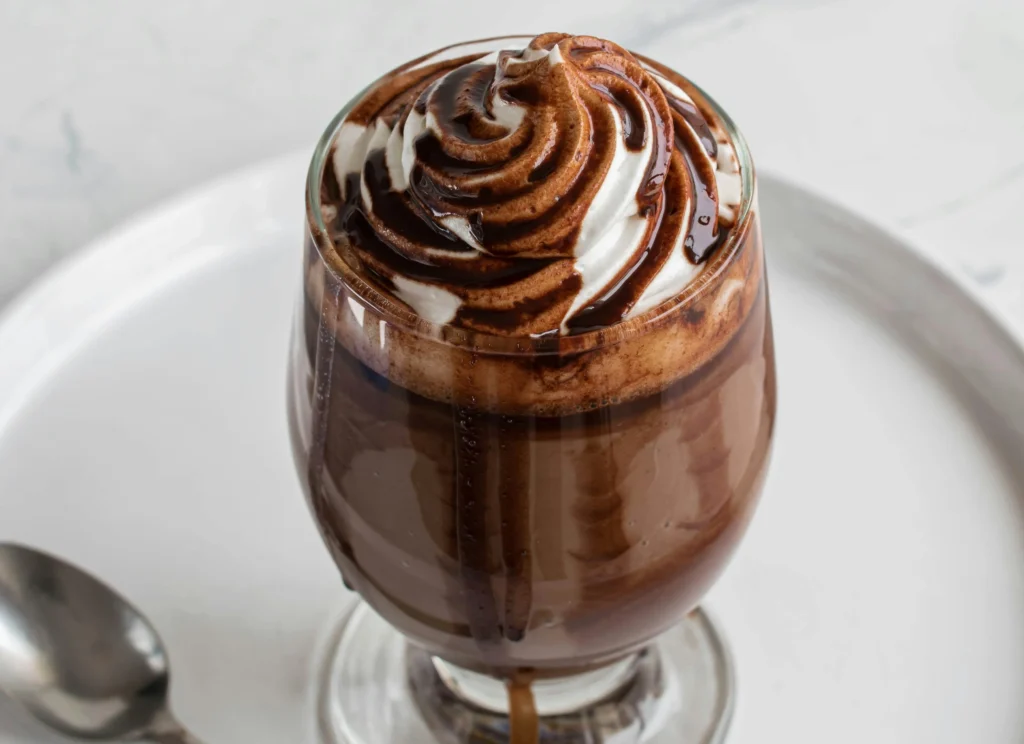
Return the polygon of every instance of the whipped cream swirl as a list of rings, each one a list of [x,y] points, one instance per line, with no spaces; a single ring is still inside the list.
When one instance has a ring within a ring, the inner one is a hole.
[[[321,191],[324,215],[335,242],[354,269],[429,321],[500,335],[572,334],[607,327],[649,309],[683,291],[732,224],[741,198],[741,182],[735,150],[709,104],[687,80],[654,62],[640,60],[614,43],[590,37],[546,33],[529,41],[506,39],[490,42],[490,52],[463,45],[421,58],[387,75],[357,101],[338,132]]]

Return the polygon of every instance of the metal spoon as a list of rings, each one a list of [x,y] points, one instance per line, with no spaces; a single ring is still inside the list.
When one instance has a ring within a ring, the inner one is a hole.
[[[70,736],[92,740],[148,740],[162,744],[200,744],[173,717],[168,707],[169,665],[162,642],[149,622],[116,592],[83,571],[55,557],[20,545],[0,542],[0,688],[47,726]]]

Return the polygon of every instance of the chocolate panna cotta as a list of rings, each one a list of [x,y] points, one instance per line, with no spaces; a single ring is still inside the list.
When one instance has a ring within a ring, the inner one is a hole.
[[[775,410],[773,349],[761,242],[746,148],[718,108],[684,76],[607,41],[561,33],[456,46],[422,57],[384,76],[354,101],[341,121],[309,207],[312,231],[306,247],[304,296],[292,383],[292,425],[308,497],[321,533],[348,583],[408,639],[449,662],[509,679],[558,675],[618,660],[665,631],[695,606],[723,569],[752,515],[766,468]]]

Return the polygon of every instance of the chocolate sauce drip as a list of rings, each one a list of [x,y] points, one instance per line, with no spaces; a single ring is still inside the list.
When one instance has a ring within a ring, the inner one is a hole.
[[[686,172],[690,179],[690,190],[694,203],[692,216],[684,243],[687,258],[693,263],[701,263],[708,257],[710,250],[718,241],[718,197],[714,171],[702,160],[697,160],[685,144],[693,145],[691,129],[677,127],[677,152],[681,152],[687,164]]]
[[[390,244],[371,226],[357,196],[359,192],[358,177],[350,176],[346,190],[349,197],[344,202],[332,229],[335,236],[349,236],[358,256],[366,261],[365,269],[374,273],[385,286],[390,286],[390,276],[398,275],[430,283],[453,281],[467,287],[497,288],[515,283],[535,274],[550,264],[548,260],[540,259],[516,261],[484,258],[473,261],[446,260],[442,257],[418,256],[414,258],[404,255],[396,245]]]
[[[623,498],[614,485],[619,482],[614,458],[598,454],[612,447],[612,423],[606,407],[583,414],[583,424],[590,433],[580,463],[586,466],[576,468],[576,477],[585,496],[572,504],[571,509],[581,540],[581,546],[572,556],[583,565],[585,572],[591,567],[599,567],[621,556],[631,547],[624,530]]]
[[[431,112],[437,121],[445,123],[446,133],[464,143],[481,145],[489,143],[505,135],[505,130],[479,114],[490,115],[486,101],[487,94],[493,82],[495,71],[494,66],[478,64],[468,64],[454,70],[442,79],[435,89],[426,110]]]
[[[465,243],[449,230],[427,216],[421,202],[410,200],[404,193],[393,191],[384,156],[384,149],[370,152],[364,167],[364,180],[373,205],[372,213],[382,228],[377,233],[389,234],[393,242],[407,241],[432,249],[472,254],[474,249]]]
[[[636,262],[628,266],[610,286],[609,291],[578,312],[567,324],[571,333],[580,333],[607,327],[622,321],[654,279],[670,255],[680,231],[683,218],[680,207],[686,203],[680,199],[685,187],[682,181],[682,169],[676,168],[669,172],[664,191],[665,197],[659,204],[655,222],[650,230],[646,246]]]
[[[487,488],[488,471],[486,419],[471,408],[457,407],[454,412],[455,459],[454,500],[456,553],[462,580],[463,602],[473,638],[480,644],[494,643],[500,636],[501,630],[496,602],[491,583],[492,567],[489,557],[486,520],[486,501],[483,497]]]
[[[350,588],[355,587],[346,570],[357,565],[348,535],[349,526],[337,509],[338,504],[330,498],[330,490],[325,483],[326,465],[326,453],[328,445],[331,398],[335,352],[337,341],[331,329],[331,320],[338,317],[342,287],[339,280],[331,278],[326,285],[320,307],[312,322],[307,321],[307,330],[316,324],[314,354],[312,361],[313,379],[311,419],[313,426],[306,464],[306,473],[311,507],[319,523],[332,525],[324,534],[327,544],[340,570],[344,584]]]
[[[391,79],[400,74],[401,83],[397,85],[389,84],[387,80],[372,87],[356,104],[346,117],[346,121],[365,126],[370,124],[379,117],[390,117],[410,107],[414,107],[422,114],[426,108],[420,106],[418,99],[424,88],[449,71],[475,61],[479,55],[465,55],[428,64],[420,64],[426,59],[434,55],[431,53],[408,63],[387,78]]]
[[[503,628],[505,638],[513,642],[522,641],[529,626],[532,608],[532,515],[529,484],[530,460],[529,424],[525,419],[500,415],[494,443],[497,449],[497,476],[502,555],[506,587]]]
[[[712,159],[717,158],[718,147],[705,118],[693,104],[670,96],[668,102],[672,109],[695,130],[700,141],[705,150]]]

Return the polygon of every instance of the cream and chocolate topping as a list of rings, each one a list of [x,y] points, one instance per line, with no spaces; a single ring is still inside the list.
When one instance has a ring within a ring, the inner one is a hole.
[[[578,333],[611,326],[679,295],[695,277],[736,220],[742,187],[735,149],[723,125],[700,92],[686,79],[611,42],[589,37],[546,33],[533,39],[501,39],[475,54],[462,47],[431,54],[387,74],[357,100],[339,129],[322,185],[322,211],[332,239],[350,268],[427,321],[495,335],[516,336]]]

